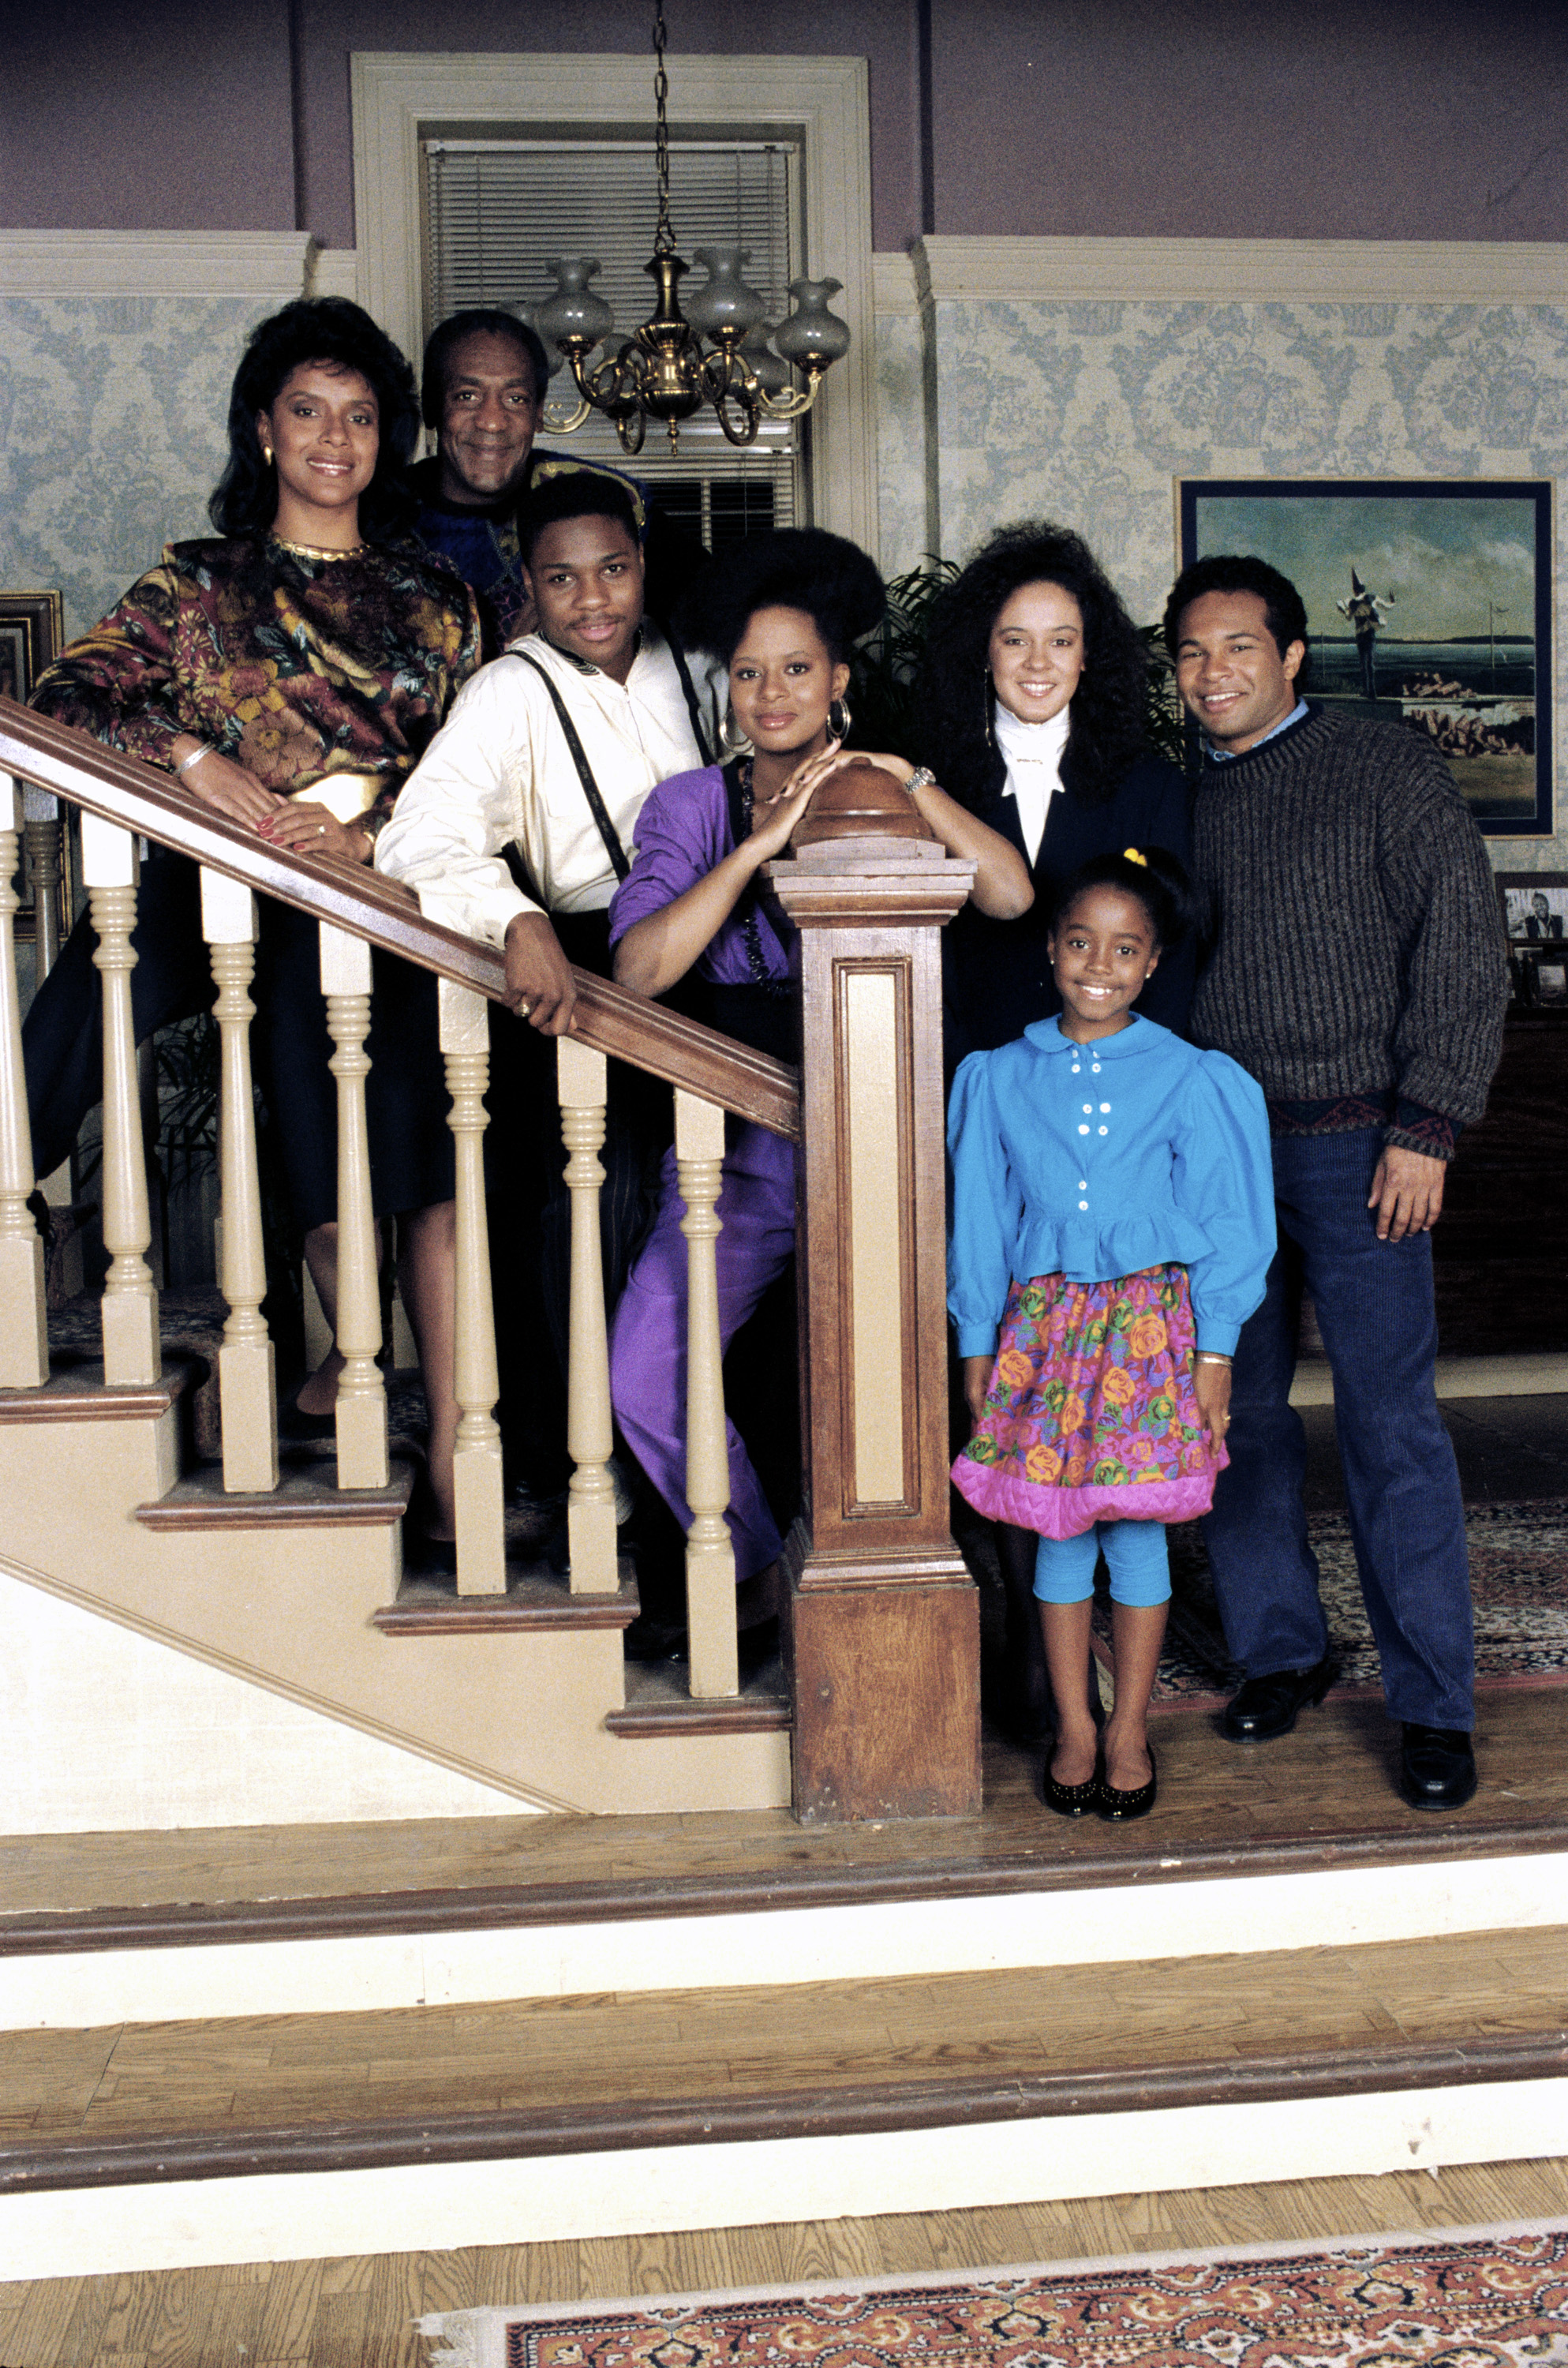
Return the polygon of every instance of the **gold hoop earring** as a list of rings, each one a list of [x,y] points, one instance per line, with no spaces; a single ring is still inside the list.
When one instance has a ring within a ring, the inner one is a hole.
[[[993,679],[989,666],[983,664],[983,733],[985,744],[988,748],[994,746],[992,723]]]
[[[274,455],[273,449],[268,445],[264,443],[261,448],[264,465],[269,468],[274,464]]]
[[[721,743],[733,753],[739,754],[751,746],[747,735],[740,732],[733,714],[733,704],[727,703],[720,726]]]
[[[827,712],[827,724],[830,736],[841,742],[846,738],[852,724],[852,716],[846,700],[840,696],[830,700]]]

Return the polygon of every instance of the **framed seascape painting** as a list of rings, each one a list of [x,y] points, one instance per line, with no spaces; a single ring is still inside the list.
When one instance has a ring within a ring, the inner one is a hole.
[[[1301,689],[1330,710],[1392,722],[1422,734],[1441,752],[1487,837],[1546,837],[1551,834],[1551,485],[1549,480],[1202,480],[1177,481],[1179,564],[1219,553],[1245,552],[1266,559],[1295,582],[1307,609],[1310,637]]]
[[[0,694],[25,703],[40,674],[60,652],[62,637],[62,596],[58,591],[0,591]]]

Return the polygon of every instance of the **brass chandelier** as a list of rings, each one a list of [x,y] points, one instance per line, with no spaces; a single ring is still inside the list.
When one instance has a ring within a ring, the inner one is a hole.
[[[676,251],[669,208],[669,167],[664,0],[653,0],[658,210],[653,257],[643,268],[655,282],[658,296],[653,314],[613,353],[589,370],[586,359],[614,330],[612,308],[587,286],[601,267],[591,257],[562,256],[547,260],[559,288],[532,315],[538,336],[566,357],[580,400],[565,416],[546,415],[551,433],[572,434],[597,411],[613,422],[626,453],[641,451],[650,419],[666,425],[672,450],[678,449],[678,424],[710,404],[729,441],[740,447],[754,443],[762,420],[789,421],[810,411],[828,368],[849,349],[850,330],[827,306],[843,283],[832,279],[790,282],[795,308],[776,330],[767,328],[765,302],[740,278],[741,249],[714,246],[694,250],[709,277],[682,312],[677,288],[688,267]],[[803,373],[804,387],[790,386],[788,365]]]

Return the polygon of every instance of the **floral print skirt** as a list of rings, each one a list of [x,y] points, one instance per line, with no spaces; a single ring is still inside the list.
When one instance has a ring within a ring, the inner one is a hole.
[[[1194,1325],[1185,1267],[1173,1263],[1103,1282],[1073,1282],[1058,1272],[1010,1285],[983,1419],[952,1469],[952,1481],[968,1502],[987,1515],[1058,1539],[1080,1535],[1102,1520],[1186,1520],[1210,1509],[1216,1474],[1229,1459],[1212,1452],[1193,1391]]]

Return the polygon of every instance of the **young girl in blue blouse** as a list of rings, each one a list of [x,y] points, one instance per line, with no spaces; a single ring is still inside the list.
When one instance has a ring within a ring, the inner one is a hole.
[[[1191,885],[1173,856],[1131,849],[1087,862],[1065,887],[1048,946],[1062,1011],[999,1050],[973,1054],[959,1068],[949,1117],[953,1199],[949,1297],[975,1433],[953,1466],[954,1485],[979,1511],[1039,1533],[1035,1585],[1058,1721],[1044,1798],[1060,1814],[1128,1819],[1153,1807],[1156,1779],[1145,1725],[1170,1596],[1165,1524],[1207,1511],[1224,1453],[1233,1350],[1242,1324],[1260,1302],[1276,1242],[1268,1129],[1261,1089],[1227,1056],[1197,1050],[1131,1008],[1161,958],[1191,924]],[[1099,1551],[1110,1570],[1116,1702],[1100,1741],[1087,1699],[1093,1577]]]

